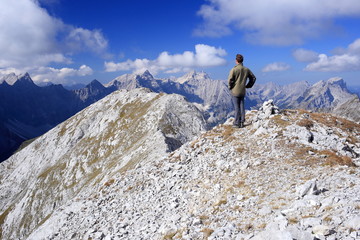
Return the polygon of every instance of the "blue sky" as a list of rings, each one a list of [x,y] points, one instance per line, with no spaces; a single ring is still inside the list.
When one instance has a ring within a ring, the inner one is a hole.
[[[140,73],[147,69],[156,77],[180,76],[191,70],[205,71],[214,79],[226,79],[230,69],[234,64],[234,56],[238,53],[242,53],[245,59],[244,64],[252,70],[260,83],[272,81],[282,85],[293,82],[305,80],[311,83],[337,76],[344,78],[349,86],[360,85],[360,14],[360,0],[294,0],[290,1],[276,0],[186,0],[182,1],[168,0],[18,0],[0,0],[0,76],[13,72],[17,73],[28,72],[36,82],[48,81],[67,84],[80,83],[87,83],[94,79],[107,83],[117,76],[127,73]]]

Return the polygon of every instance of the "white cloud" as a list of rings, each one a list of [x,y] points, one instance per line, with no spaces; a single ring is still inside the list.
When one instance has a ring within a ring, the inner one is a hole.
[[[78,69],[68,68],[64,68],[58,69],[50,67],[41,67],[32,73],[32,79],[36,82],[45,82],[60,83],[64,83],[66,82],[68,77],[81,76],[85,76],[92,75],[93,71],[89,66],[83,65]]]
[[[357,39],[352,43],[349,45],[348,49],[349,53],[360,55],[360,38],[358,39]]]
[[[320,54],[317,62],[314,62],[307,65],[305,69],[307,71],[311,71],[332,72],[336,72],[351,71],[360,70],[360,60],[359,56],[351,55],[347,54],[331,56],[330,57],[325,54]]]
[[[297,50],[293,51],[293,55],[296,60],[300,62],[309,62],[316,61],[318,59],[318,55],[319,55],[317,52],[300,48],[301,49],[295,49]]]
[[[356,71],[360,70],[360,38],[359,38],[349,45],[348,48],[344,49],[338,54],[332,55],[334,56],[329,56],[325,54],[319,54],[317,60],[307,65],[304,70],[307,71],[333,72]]]
[[[0,69],[4,70],[9,68],[24,69],[35,69],[49,65],[51,63],[56,63],[67,64],[72,63],[71,57],[80,52],[92,52],[98,54],[105,54],[107,47],[107,42],[100,30],[89,30],[68,25],[48,14],[46,10],[40,7],[39,2],[35,0],[0,0]]]
[[[54,51],[56,43],[55,41],[57,32],[61,29],[61,22],[51,17],[42,9],[32,1],[28,0],[19,0],[15,1],[9,0],[2,0],[0,3],[0,53],[0,68],[11,67],[22,67],[26,65],[42,65],[44,61],[43,58],[47,61],[60,62],[69,61],[66,57],[58,51]]]
[[[145,70],[148,70],[155,74],[160,71],[163,71],[169,73],[174,73],[184,71],[186,71],[191,68],[202,67],[210,67],[224,65],[227,61],[222,57],[227,54],[225,50],[221,48],[215,48],[215,47],[203,44],[197,44],[195,47],[195,52],[186,51],[181,54],[176,54],[172,55],[167,52],[160,53],[158,57],[154,60],[144,59],[128,60],[124,62],[117,63],[111,62],[105,62],[105,68],[107,72],[122,71],[129,70],[133,70],[136,72],[141,72]]]
[[[280,62],[273,62],[275,63],[271,63],[265,66],[262,70],[262,72],[266,72],[281,71],[285,71],[289,69],[290,67],[291,66],[286,63]]]
[[[202,5],[198,13],[204,20],[203,24],[194,31],[195,35],[219,37],[230,34],[234,31],[243,31],[244,36],[249,42],[270,45],[284,45],[299,44],[303,43],[306,39],[318,37],[336,28],[333,22],[334,18],[347,17],[356,17],[360,16],[360,5],[358,0],[343,0],[340,5],[338,0],[293,0],[291,1],[277,0],[270,1],[266,0],[254,0],[250,1],[242,0],[209,0],[207,4]]]
[[[71,28],[65,42],[69,49],[76,52],[79,51],[90,51],[101,54],[105,51],[108,45],[108,41],[105,39],[100,30],[95,30],[91,31],[86,29],[80,28]]]

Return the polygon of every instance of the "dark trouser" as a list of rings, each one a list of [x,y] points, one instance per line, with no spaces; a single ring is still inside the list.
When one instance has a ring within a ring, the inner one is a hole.
[[[235,119],[233,124],[236,125],[240,125],[240,123],[244,123],[245,121],[245,112],[244,101],[244,97],[238,97],[232,96],[233,103],[235,108]]]

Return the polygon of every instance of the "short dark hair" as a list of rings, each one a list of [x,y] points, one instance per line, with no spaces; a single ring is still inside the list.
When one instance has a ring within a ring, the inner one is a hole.
[[[243,57],[241,54],[237,54],[236,57],[237,62],[242,63],[244,58]]]

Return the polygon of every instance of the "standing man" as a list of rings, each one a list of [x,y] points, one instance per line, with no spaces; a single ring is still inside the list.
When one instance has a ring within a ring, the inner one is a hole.
[[[240,128],[244,128],[245,116],[245,109],[244,102],[245,98],[246,88],[251,88],[254,84],[256,80],[255,75],[251,71],[251,70],[243,66],[243,56],[237,53],[235,61],[237,65],[231,69],[229,74],[228,81],[229,88],[231,91],[233,103],[235,107],[235,119],[232,127]],[[247,79],[250,81],[247,83]]]

